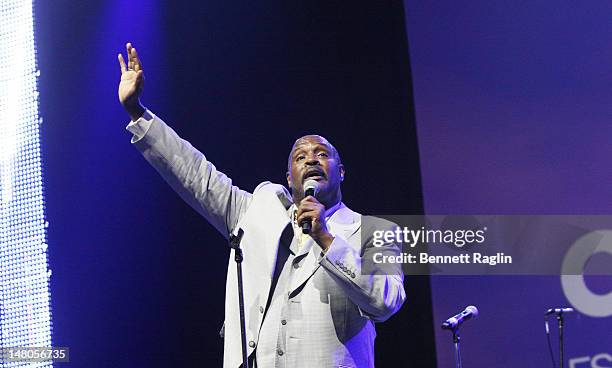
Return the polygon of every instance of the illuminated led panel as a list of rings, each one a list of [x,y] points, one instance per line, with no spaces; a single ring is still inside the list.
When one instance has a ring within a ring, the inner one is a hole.
[[[49,283],[50,271],[48,267],[39,127],[36,59],[32,0],[0,0],[0,243],[0,344],[2,348],[23,346],[51,347],[51,328]],[[0,367],[52,367],[51,362],[2,362]]]

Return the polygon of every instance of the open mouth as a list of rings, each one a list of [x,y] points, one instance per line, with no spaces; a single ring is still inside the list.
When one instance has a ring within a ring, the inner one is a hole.
[[[308,171],[303,177],[303,182],[310,179],[310,180],[314,180],[318,181],[324,179],[325,179],[325,175],[322,171],[318,170],[310,170],[312,171]]]

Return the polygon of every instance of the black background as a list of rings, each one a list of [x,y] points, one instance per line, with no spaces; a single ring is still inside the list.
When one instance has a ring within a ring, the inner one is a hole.
[[[143,102],[179,132],[244,189],[251,190],[263,180],[285,183],[286,159],[294,139],[311,132],[326,136],[340,150],[347,173],[343,187],[344,201],[352,209],[367,214],[422,214],[422,199],[409,59],[402,1],[318,2],[296,3],[277,1],[211,3],[180,0],[166,3],[103,1],[76,2],[60,0],[35,2],[43,132],[43,147],[49,232],[54,346],[70,346],[72,365],[82,367],[111,367],[222,366],[222,341],[217,334],[223,320],[224,286],[228,252],[223,237],[178,198],[129,143],[130,135],[123,129],[129,120],[115,97],[119,75],[116,54],[123,51],[125,42],[132,41],[139,49],[147,77]],[[408,299],[401,311],[385,323],[377,326],[376,354],[377,366],[435,367],[435,355],[428,277],[407,277],[405,283]]]

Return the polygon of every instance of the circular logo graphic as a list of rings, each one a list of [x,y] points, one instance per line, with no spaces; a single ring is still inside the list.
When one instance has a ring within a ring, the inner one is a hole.
[[[567,299],[577,310],[586,315],[600,318],[612,316],[612,291],[604,295],[599,295],[592,292],[586,284],[582,274],[589,259],[598,253],[608,253],[612,255],[612,230],[599,230],[588,233],[577,240],[569,249],[566,254],[563,262],[561,280],[562,288]]]

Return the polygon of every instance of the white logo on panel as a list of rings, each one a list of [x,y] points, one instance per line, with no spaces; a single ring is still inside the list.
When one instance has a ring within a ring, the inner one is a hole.
[[[612,316],[612,291],[604,295],[599,295],[592,292],[587,286],[582,274],[587,263],[591,257],[598,253],[608,253],[612,255],[612,230],[600,230],[588,233],[577,240],[570,248],[565,256],[562,267],[561,282],[564,293],[569,302],[579,311],[584,314],[593,317],[607,317]]]

